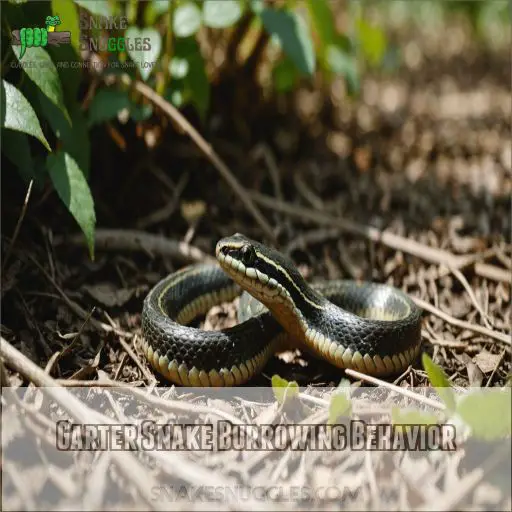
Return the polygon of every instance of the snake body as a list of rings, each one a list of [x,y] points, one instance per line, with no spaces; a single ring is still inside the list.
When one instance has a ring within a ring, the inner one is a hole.
[[[174,383],[186,386],[232,386],[242,384],[260,372],[270,357],[285,340],[293,340],[308,351],[340,368],[352,368],[371,375],[384,376],[396,373],[406,368],[418,355],[420,343],[421,311],[408,295],[393,287],[377,283],[338,280],[308,284],[296,268],[292,261],[274,249],[241,235],[237,234],[218,241],[216,255],[219,264],[196,264],[184,268],[157,283],[144,300],[142,316],[143,349],[146,357],[155,370]],[[187,325],[214,305],[234,299],[243,289],[262,304],[251,313],[247,307],[238,315],[242,322],[231,328],[218,331],[205,331]]]

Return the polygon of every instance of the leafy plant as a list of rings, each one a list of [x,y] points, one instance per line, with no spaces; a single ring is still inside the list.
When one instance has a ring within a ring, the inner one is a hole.
[[[502,389],[472,388],[470,392],[461,396],[456,396],[442,369],[432,361],[432,360],[425,352],[422,357],[423,365],[431,383],[443,401],[447,409],[446,419],[450,418],[459,420],[470,429],[472,435],[476,438],[487,440],[497,439],[511,435],[512,426],[511,409],[511,401],[512,395],[510,387],[506,386]],[[399,414],[394,419],[400,419]],[[425,421],[429,418],[425,416]]]
[[[427,353],[423,353],[422,358],[422,362],[426,372],[433,387],[435,387],[438,393],[449,411],[454,411],[456,407],[455,398],[451,385],[443,371],[439,366],[435,364]]]
[[[210,105],[210,81],[205,60],[197,39],[202,30],[223,31],[232,44],[240,45],[249,31],[256,27],[260,43],[248,59],[253,66],[265,57],[265,49],[271,45],[277,58],[270,59],[274,89],[281,94],[290,91],[301,81],[321,72],[328,80],[341,75],[347,80],[349,90],[357,92],[359,86],[355,55],[357,37],[340,34],[335,28],[333,6],[328,0],[308,0],[305,4],[290,0],[276,7],[259,0],[153,0],[141,3],[100,0],[55,0],[33,3],[11,0],[2,10],[2,56],[1,121],[2,137],[10,143],[3,144],[2,151],[26,182],[33,180],[39,188],[49,179],[57,193],[84,233],[92,259],[94,252],[95,209],[88,181],[90,170],[90,129],[99,124],[116,120],[125,111],[135,123],[152,116],[153,109],[119,80],[107,86],[102,80],[83,109],[84,93],[91,80],[91,60],[82,61],[83,49],[93,54],[106,65],[100,76],[127,74],[146,83],[178,108],[188,105],[194,107],[203,121],[207,118]],[[362,48],[374,60],[381,58],[385,38],[383,33],[359,20]],[[45,19],[59,20],[45,35],[44,47],[37,38],[21,48],[12,34],[26,27],[25,35],[43,30]],[[55,46],[51,38],[60,37],[62,44]],[[103,20],[109,28],[97,26]]]
[[[283,378],[278,375],[273,375],[272,380],[272,387],[274,395],[279,404],[283,404],[287,401],[291,400],[299,395],[299,387],[296,381],[292,381],[290,382]]]

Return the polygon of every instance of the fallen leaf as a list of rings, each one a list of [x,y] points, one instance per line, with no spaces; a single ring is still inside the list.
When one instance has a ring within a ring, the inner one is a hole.
[[[483,380],[483,374],[481,370],[465,352],[457,358],[465,364],[468,375],[469,384],[473,387],[481,387]]]
[[[190,224],[194,223],[206,213],[206,205],[204,201],[199,200],[190,202],[182,201],[181,204],[181,213],[184,219]]]
[[[481,371],[485,374],[485,373],[489,373],[493,371],[498,363],[501,356],[498,354],[493,354],[489,352],[484,350],[476,355],[473,359],[474,363],[476,363]]]
[[[90,296],[103,305],[109,307],[122,306],[128,302],[136,291],[136,288],[126,289],[118,289],[110,283],[102,283],[95,285],[84,285],[84,290],[88,292]]]

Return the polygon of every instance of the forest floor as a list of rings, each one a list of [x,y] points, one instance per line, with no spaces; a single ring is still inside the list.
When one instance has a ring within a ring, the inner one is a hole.
[[[269,98],[232,91],[233,83],[216,84],[210,123],[199,130],[244,188],[242,194],[235,192],[179,126],[169,125],[163,130],[161,117],[143,125],[108,126],[93,142],[91,187],[96,206],[98,235],[95,260],[91,261],[69,214],[51,189],[32,190],[16,239],[11,245],[27,190],[2,172],[2,336],[61,385],[124,382],[138,387],[169,385],[152,372],[140,350],[142,300],[158,280],[193,259],[173,256],[151,234],[186,243],[200,250],[195,260],[213,256],[217,239],[237,232],[276,245],[297,263],[307,279],[355,278],[391,284],[407,292],[423,308],[422,345],[455,386],[503,387],[511,372],[510,346],[511,242],[511,66],[508,46],[491,50],[473,40],[464,24],[456,23],[440,37],[426,30],[398,31],[394,37],[405,58],[396,72],[364,70],[359,98],[347,98],[343,81],[301,87],[290,96]],[[344,375],[339,370],[295,350],[276,355],[246,387],[269,386],[273,374],[314,387],[336,386]],[[236,302],[213,308],[204,321],[207,328],[220,328],[236,324]],[[390,380],[403,388],[429,386],[419,359],[405,373]],[[241,197],[251,197],[273,229],[276,238],[273,242],[245,206]],[[372,477],[366,473],[360,478],[369,490],[360,506],[386,507],[372,492]],[[342,475],[330,470],[340,462],[334,453],[318,464],[335,480]],[[227,475],[236,460],[218,459],[205,464]],[[24,375],[8,370],[4,376],[12,387],[28,383]],[[243,470],[256,469],[266,475],[268,467],[256,459]],[[408,497],[408,504],[422,504],[424,496]]]

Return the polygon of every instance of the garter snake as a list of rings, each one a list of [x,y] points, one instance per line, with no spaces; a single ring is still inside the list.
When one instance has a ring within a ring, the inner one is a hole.
[[[292,339],[315,356],[325,359],[339,368],[352,368],[371,375],[384,376],[404,370],[417,356],[420,346],[421,311],[407,295],[394,287],[376,283],[340,280],[308,284],[290,260],[278,251],[238,234],[219,240],[216,247],[216,256],[219,264],[197,264],[183,268],[158,282],[144,300],[142,318],[143,350],[152,367],[172,382],[186,386],[232,386],[242,384],[261,371],[266,362],[284,339]],[[257,313],[231,328],[218,331],[201,330],[187,325],[198,316],[206,313],[213,305],[234,299],[244,289],[263,305]]]

